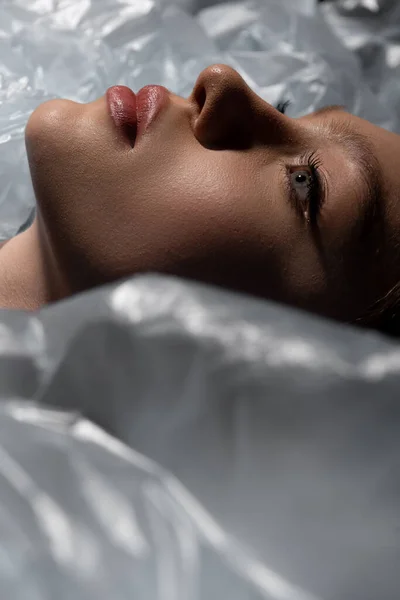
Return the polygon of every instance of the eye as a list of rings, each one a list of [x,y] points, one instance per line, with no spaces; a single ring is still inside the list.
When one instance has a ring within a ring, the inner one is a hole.
[[[289,185],[291,198],[298,211],[303,215],[308,223],[316,223],[323,201],[324,195],[322,192],[322,188],[319,173],[317,159],[311,158],[308,166],[294,167],[289,168]]]
[[[298,196],[300,201],[304,206],[306,208],[308,197],[313,184],[313,174],[309,170],[302,167],[301,169],[296,169],[290,173],[291,186],[296,192]]]

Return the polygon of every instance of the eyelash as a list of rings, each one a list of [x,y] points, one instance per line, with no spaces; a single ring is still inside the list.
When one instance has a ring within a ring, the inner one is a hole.
[[[283,101],[279,101],[276,107],[276,110],[282,114],[285,114],[288,107],[290,106],[291,102],[290,100],[281,100]]]
[[[306,208],[303,202],[299,202],[298,196],[293,187],[291,180],[291,176],[296,170],[300,171],[305,169],[300,167],[296,168],[294,167],[288,168],[288,185],[291,197],[293,198],[295,204],[302,213],[306,215],[307,222],[314,224],[317,219],[321,209],[323,201],[322,185],[319,170],[321,162],[315,152],[314,152],[304,161],[311,173],[311,181],[307,187]],[[288,107],[291,103],[290,100],[280,100],[275,108],[282,114],[285,114]]]

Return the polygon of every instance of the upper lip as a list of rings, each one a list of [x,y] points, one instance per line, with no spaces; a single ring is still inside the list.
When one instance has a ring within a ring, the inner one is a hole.
[[[161,109],[164,107],[169,97],[169,91],[164,86],[158,85],[148,85],[139,90],[136,96],[137,122],[137,134],[140,135],[145,131],[150,124],[156,117]]]

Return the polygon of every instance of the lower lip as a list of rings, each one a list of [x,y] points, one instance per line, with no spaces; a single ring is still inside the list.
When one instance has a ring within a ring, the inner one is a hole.
[[[143,88],[136,94],[126,86],[114,86],[108,89],[106,94],[108,103],[112,117],[117,127],[123,131],[133,147],[138,139],[141,137],[155,119],[162,109],[167,103],[169,94],[168,90],[162,86],[152,85],[148,85]]]

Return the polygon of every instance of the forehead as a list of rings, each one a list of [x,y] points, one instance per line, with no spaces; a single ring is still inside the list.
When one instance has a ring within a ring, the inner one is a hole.
[[[396,204],[400,186],[400,136],[373,124],[359,117],[350,114],[341,107],[328,107],[310,115],[308,122],[312,129],[314,134],[325,147],[332,144],[352,162],[358,171],[359,177],[364,183],[363,192],[371,197],[374,193],[384,209],[389,208],[395,198]]]

